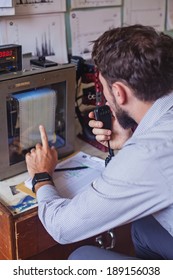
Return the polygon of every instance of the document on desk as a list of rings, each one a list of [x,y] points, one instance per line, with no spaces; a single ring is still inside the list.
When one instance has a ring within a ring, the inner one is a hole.
[[[17,215],[18,214],[26,211],[37,206],[37,202],[36,198],[31,194],[33,194],[29,189],[28,192],[25,192],[25,188],[24,183],[20,183],[23,182],[28,178],[28,174],[27,172],[18,175],[14,177],[1,181],[0,182],[0,202],[8,208],[13,215]],[[21,186],[21,190],[19,187],[17,186]]]
[[[80,152],[61,163],[56,167],[61,168],[69,168],[81,166],[86,166],[89,168],[77,170],[69,170],[55,173],[54,176],[54,182],[57,187],[56,187],[60,196],[67,198],[72,198],[78,193],[84,190],[99,176],[105,165],[104,160],[97,157],[94,157],[85,153],[81,152]]]
[[[89,187],[92,182],[98,177],[104,168],[105,165],[104,160],[97,157],[92,156],[83,152],[78,152],[78,153],[57,164],[56,169],[58,168],[58,172],[54,172],[53,180],[57,189],[58,193],[61,197],[67,198],[71,198],[75,196],[75,195]],[[27,180],[26,179],[25,184],[28,188],[31,188],[31,180]],[[77,167],[88,167],[86,168],[80,169]],[[65,171],[60,171],[62,169]]]

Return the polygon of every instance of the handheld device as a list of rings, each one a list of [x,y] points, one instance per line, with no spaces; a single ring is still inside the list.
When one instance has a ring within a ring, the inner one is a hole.
[[[94,108],[94,112],[95,118],[96,120],[104,122],[103,123],[103,128],[106,129],[110,129],[111,131],[112,127],[112,118],[111,111],[109,107],[110,106],[104,105],[102,106],[97,106],[95,110]],[[107,165],[110,161],[114,155],[114,153],[112,149],[110,148],[110,144],[108,140],[108,146],[109,154],[105,160],[105,166],[107,166]]]
[[[102,105],[104,106],[99,106],[94,109],[94,113],[95,117],[96,120],[104,122],[103,123],[103,128],[106,129],[110,129],[111,131],[112,125],[112,118],[110,109],[108,105]]]

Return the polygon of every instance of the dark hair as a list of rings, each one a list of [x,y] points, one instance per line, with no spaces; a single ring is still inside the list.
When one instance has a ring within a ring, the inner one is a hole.
[[[157,32],[154,28],[148,26],[136,25],[130,25],[132,26],[122,27],[111,29],[102,34],[94,43],[92,54],[92,57],[96,66],[109,85],[112,85],[115,81],[120,81],[126,84],[133,90],[136,97],[141,100],[148,101],[154,101],[162,96],[169,94],[173,89],[173,38],[161,32]]]

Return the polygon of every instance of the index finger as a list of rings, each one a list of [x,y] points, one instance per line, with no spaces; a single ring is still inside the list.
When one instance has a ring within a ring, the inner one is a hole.
[[[41,124],[39,127],[41,138],[42,145],[45,150],[49,148],[47,147],[49,147],[47,134],[45,129]]]

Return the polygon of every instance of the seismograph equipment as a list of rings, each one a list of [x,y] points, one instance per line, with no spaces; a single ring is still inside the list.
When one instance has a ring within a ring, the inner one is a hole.
[[[57,147],[59,157],[66,156],[74,151],[75,132],[75,96],[76,74],[74,65],[70,64],[66,64],[64,67],[63,65],[23,72],[21,71],[15,73],[0,75],[0,96],[1,100],[0,105],[1,118],[0,127],[0,133],[1,137],[0,144],[0,180],[10,177],[25,171],[26,169],[25,160],[25,156],[28,151],[41,141],[39,130],[39,125],[42,124],[46,129],[48,136],[49,145]]]

